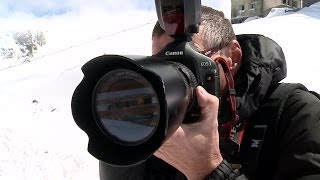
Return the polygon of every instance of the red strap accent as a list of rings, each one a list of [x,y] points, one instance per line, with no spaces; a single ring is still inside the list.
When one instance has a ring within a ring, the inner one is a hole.
[[[239,121],[239,118],[236,111],[236,100],[235,96],[236,94],[234,86],[234,82],[232,74],[224,58],[220,57],[219,57],[214,60],[214,61],[218,62],[222,67],[225,74],[228,90],[228,97],[230,101],[230,108],[232,115],[232,120],[224,124],[219,125],[219,129],[221,129],[222,137],[228,138],[230,140],[237,144],[239,149],[238,150],[240,149],[240,145],[242,141],[244,132],[246,126],[246,122],[243,123]]]
[[[227,63],[224,58],[220,57],[216,58],[215,61],[219,63],[222,67],[225,73],[227,84],[229,97],[230,103],[231,112],[233,115],[233,121],[239,121],[238,120],[236,113],[236,100],[235,95],[236,95],[234,86],[234,82],[232,74],[227,64]],[[235,123],[237,122],[233,122]]]

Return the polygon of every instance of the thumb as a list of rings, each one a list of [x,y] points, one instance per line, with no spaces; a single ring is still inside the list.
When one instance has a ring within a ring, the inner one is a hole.
[[[206,117],[210,115],[211,116],[217,116],[218,112],[219,104],[219,99],[215,96],[208,93],[203,87],[199,86],[196,88],[196,92],[198,104],[200,106],[201,114],[205,120],[206,118]]]

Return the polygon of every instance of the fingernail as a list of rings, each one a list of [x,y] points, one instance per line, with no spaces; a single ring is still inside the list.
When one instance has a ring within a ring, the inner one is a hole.
[[[202,86],[198,86],[199,90],[199,91],[202,95],[206,95],[207,94],[205,90]]]

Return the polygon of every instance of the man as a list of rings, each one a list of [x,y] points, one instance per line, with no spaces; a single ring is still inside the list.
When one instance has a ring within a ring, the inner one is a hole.
[[[281,48],[273,41],[263,36],[253,35],[235,36],[230,23],[221,12],[203,6],[201,21],[200,32],[192,37],[193,42],[200,52],[214,60],[218,57],[223,57],[235,80],[237,111],[240,121],[247,125],[243,127],[245,131],[240,151],[229,156],[220,147],[218,118],[224,118],[229,113],[218,113],[218,109],[224,109],[228,101],[228,84],[226,80],[225,72],[221,67],[221,85],[223,93],[220,104],[218,98],[208,93],[201,87],[196,87],[196,92],[198,103],[201,109],[201,117],[197,123],[189,124],[183,124],[161,147],[155,154],[144,163],[131,167],[122,168],[110,166],[100,161],[100,179],[187,179],[191,180],[212,179],[235,179],[239,180],[246,179],[320,179],[320,102],[318,98],[307,91],[296,89],[287,93],[288,97],[282,105],[281,113],[265,107],[276,90],[280,81],[286,76],[285,61]],[[154,55],[174,39],[167,36],[158,24],[154,27],[152,49]],[[268,120],[265,132],[257,131],[262,125],[260,120],[269,117],[275,117]]]

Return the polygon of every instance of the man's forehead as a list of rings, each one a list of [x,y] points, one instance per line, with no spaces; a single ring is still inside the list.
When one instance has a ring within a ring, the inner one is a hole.
[[[173,41],[173,38],[165,34],[162,34],[162,35],[155,37],[152,38],[152,54],[154,54],[158,53],[162,49],[168,44]]]
[[[174,39],[168,35],[167,34],[163,34],[155,40],[157,41],[157,42],[162,44],[166,44],[165,45],[173,41]]]

